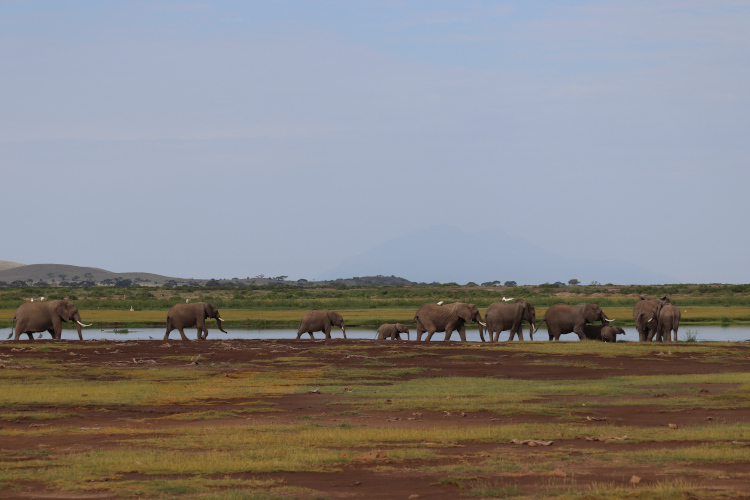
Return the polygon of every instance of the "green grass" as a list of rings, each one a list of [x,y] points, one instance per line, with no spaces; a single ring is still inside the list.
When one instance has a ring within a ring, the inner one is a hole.
[[[591,368],[595,378],[550,380],[446,375],[443,371],[419,367],[419,358],[439,359],[448,347],[427,345],[405,352],[367,345],[316,346],[261,370],[248,364],[227,367],[197,366],[113,367],[69,362],[57,345],[45,358],[30,357],[28,351],[14,352],[13,363],[29,367],[22,370],[0,369],[0,442],[21,437],[26,449],[0,449],[0,489],[20,488],[31,483],[71,494],[108,493],[118,497],[273,498],[314,496],[314,491],[293,488],[270,476],[274,471],[332,473],[347,468],[384,473],[414,468],[453,481],[463,495],[484,498],[511,498],[529,494],[512,480],[525,464],[537,476],[561,466],[569,469],[635,467],[661,471],[663,480],[629,488],[613,484],[582,485],[555,479],[542,494],[568,498],[681,498],[687,495],[706,496],[701,486],[679,480],[681,470],[693,467],[697,477],[722,475],[722,464],[750,464],[750,424],[691,423],[670,431],[665,424],[646,427],[587,422],[584,417],[602,407],[636,405],[659,407],[666,424],[674,411],[750,408],[750,373],[741,370],[749,352],[741,346],[688,344],[668,347],[671,351],[705,361],[737,365],[733,372],[615,376],[593,369],[611,360],[599,358],[605,350],[597,343],[519,344],[505,346],[452,346],[449,366],[478,362],[501,352],[524,362]],[[170,405],[171,415],[130,420],[92,426],[86,419],[76,426],[58,420],[142,406],[158,411],[161,405]],[[606,355],[660,361],[665,345],[615,345]],[[385,426],[386,416],[398,415],[402,418],[426,411],[454,413],[444,424],[420,425],[418,420]],[[320,387],[317,409],[296,408],[288,414],[282,398]],[[630,439],[585,449],[564,444],[593,435],[600,437],[628,435]],[[514,439],[555,440],[553,447],[530,449],[507,444]],[[591,356],[595,363],[565,360],[565,355]],[[339,358],[362,361],[355,368],[339,366]],[[489,421],[496,414],[513,416],[513,423]],[[78,436],[86,436],[86,447],[59,443],[75,443]],[[699,391],[709,384],[721,384],[721,390]],[[333,406],[326,417],[320,415],[319,406]],[[386,458],[372,458],[374,452],[386,452]],[[380,360],[397,361],[404,366],[392,366]],[[3,344],[1,354],[17,344]],[[533,416],[545,422],[524,422]],[[482,452],[469,451],[482,444]]]

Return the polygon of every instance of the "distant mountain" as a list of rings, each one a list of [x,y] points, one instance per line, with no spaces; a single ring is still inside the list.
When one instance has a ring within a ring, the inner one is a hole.
[[[254,278],[240,279],[189,279],[165,276],[150,273],[132,272],[118,273],[98,268],[58,264],[35,264],[29,265],[17,264],[0,271],[0,286],[61,286],[65,287],[76,286],[131,286],[135,285],[146,286],[180,285],[199,286],[244,286],[248,285],[273,286],[395,286],[412,284],[407,280],[393,276],[367,276],[339,278],[323,282],[303,280],[293,281],[286,280],[286,276],[270,277],[258,276]],[[16,264],[6,261],[0,261],[0,263]]]
[[[24,264],[8,261],[0,260],[0,271],[1,271],[18,267],[24,266]]]
[[[612,260],[600,260],[564,257],[544,249],[527,240],[510,236],[499,228],[472,233],[465,232],[455,227],[444,225],[438,225],[415,231],[407,235],[394,238],[346,261],[316,278],[320,280],[329,280],[344,276],[393,275],[417,282],[454,282],[462,284],[472,281],[478,283],[497,280],[533,285],[578,279],[583,285],[592,282],[623,284],[654,284],[675,283],[674,279],[647,270],[627,262]]]
[[[97,268],[58,264],[32,264],[13,267],[0,270],[0,281],[10,283],[17,281],[27,282],[31,279],[33,283],[41,282],[52,284],[84,282],[89,281],[99,283],[109,280],[113,281],[120,280],[129,280],[134,283],[160,285],[169,280],[175,280],[181,282],[186,280],[148,273],[131,272],[117,273]]]

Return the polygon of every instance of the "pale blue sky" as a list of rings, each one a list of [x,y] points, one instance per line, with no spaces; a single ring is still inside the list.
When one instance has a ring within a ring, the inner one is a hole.
[[[0,228],[6,242],[0,259],[29,263],[52,262],[191,277],[224,278],[279,274],[311,279],[346,259],[391,238],[435,224],[451,224],[469,232],[497,227],[565,256],[624,260],[683,282],[750,282],[747,179],[750,171],[750,4],[743,1],[474,1],[222,1],[0,1],[0,163],[3,173]]]

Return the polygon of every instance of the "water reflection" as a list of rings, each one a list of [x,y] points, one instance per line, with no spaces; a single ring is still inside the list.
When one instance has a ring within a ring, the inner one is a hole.
[[[692,326],[679,328],[678,339],[683,342],[688,335],[694,335],[698,341],[714,341],[727,342],[750,341],[750,327],[742,326],[725,327],[717,326]],[[164,328],[125,329],[119,330],[104,330],[87,328],[83,331],[84,339],[129,340],[161,340],[164,336]],[[296,339],[297,330],[287,329],[245,330],[228,329],[228,335],[210,327],[208,340],[237,339]],[[347,329],[347,338],[352,339],[364,339],[373,340],[377,334],[375,329]],[[618,336],[618,341],[638,342],[638,334],[634,327],[625,328],[626,334]],[[534,341],[548,341],[547,330],[542,328],[534,336]],[[467,341],[480,342],[478,330],[467,330]],[[75,331],[67,329],[63,331],[63,340],[78,340]],[[562,341],[578,341],[577,335],[572,333],[561,336]],[[196,329],[190,329],[185,332],[190,340],[196,340]],[[331,334],[333,339],[343,339],[341,331],[334,329]],[[435,333],[432,341],[443,341],[445,333]],[[180,340],[180,334],[176,330],[170,333],[170,340]],[[509,333],[504,331],[500,337],[500,341],[507,341]],[[314,335],[317,340],[325,337],[321,331]],[[460,340],[458,335],[455,331],[450,340]],[[412,342],[416,337],[413,328],[410,335]],[[10,332],[8,328],[1,338],[5,339]],[[524,337],[528,340],[528,329],[524,329]],[[45,333],[43,338],[50,339],[49,334]],[[309,335],[304,334],[303,339],[309,339]],[[24,334],[21,339],[27,339]]]

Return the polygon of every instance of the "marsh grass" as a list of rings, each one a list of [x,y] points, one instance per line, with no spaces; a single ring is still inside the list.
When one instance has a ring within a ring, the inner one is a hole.
[[[0,412],[0,421],[7,421],[30,420],[38,421],[41,420],[51,420],[78,417],[83,416],[79,413],[73,412],[62,412],[58,411],[54,412],[50,411],[36,412],[27,412]]]

